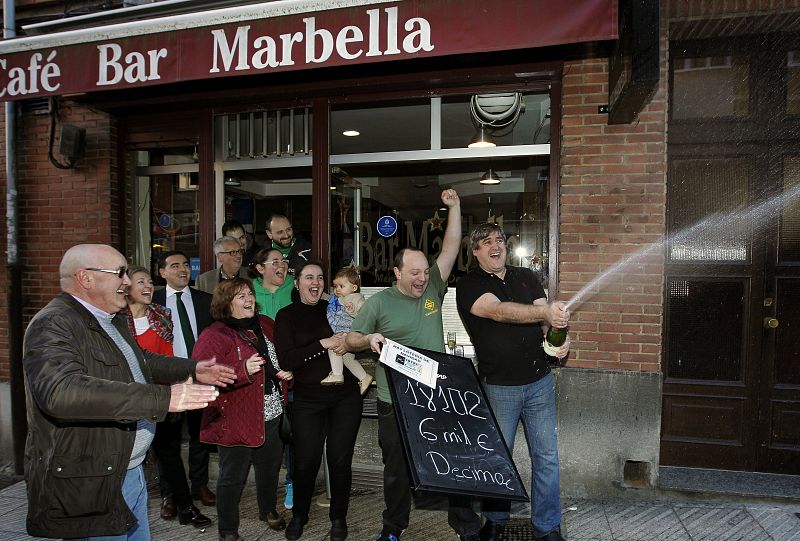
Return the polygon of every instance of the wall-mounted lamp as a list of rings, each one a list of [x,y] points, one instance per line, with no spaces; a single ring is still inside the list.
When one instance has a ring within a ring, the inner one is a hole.
[[[490,168],[480,179],[479,183],[485,185],[495,185],[500,183],[501,181],[494,171]]]

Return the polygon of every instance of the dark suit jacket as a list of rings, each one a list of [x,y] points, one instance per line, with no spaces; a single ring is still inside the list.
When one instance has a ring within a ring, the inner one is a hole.
[[[188,287],[183,291],[188,291],[191,296],[195,314],[197,328],[198,338],[203,329],[204,329],[213,323],[210,312],[212,295],[196,289],[192,287]],[[166,289],[162,288],[153,292],[153,302],[166,306]]]

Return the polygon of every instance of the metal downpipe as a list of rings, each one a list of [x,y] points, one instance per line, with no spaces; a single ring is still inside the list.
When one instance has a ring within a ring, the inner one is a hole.
[[[8,339],[12,433],[15,473],[21,476],[24,472],[24,449],[27,430],[24,384],[24,375],[22,365],[22,345],[24,331],[22,321],[22,267],[19,259],[18,240],[17,200],[18,196],[16,177],[16,147],[15,143],[16,123],[16,103],[8,100],[5,104],[5,150],[6,172],[7,260],[8,283],[7,288]],[[3,0],[4,25],[3,38],[8,39],[16,37],[16,18],[14,0]]]

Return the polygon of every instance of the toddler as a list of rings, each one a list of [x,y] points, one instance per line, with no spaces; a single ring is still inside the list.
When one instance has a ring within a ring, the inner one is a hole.
[[[364,302],[364,297],[360,292],[360,277],[358,271],[353,267],[346,267],[337,272],[333,280],[333,290],[334,296],[330,299],[327,311],[327,319],[334,333],[349,332],[355,317]],[[347,367],[350,372],[358,379],[361,394],[366,393],[373,379],[363,368],[351,352],[341,356],[328,349],[331,367],[331,373],[321,381],[321,385],[336,385],[344,383],[343,366]]]

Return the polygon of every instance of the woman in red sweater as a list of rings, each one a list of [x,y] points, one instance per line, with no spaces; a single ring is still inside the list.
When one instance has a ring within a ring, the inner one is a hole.
[[[240,500],[248,475],[251,461],[255,470],[256,488],[260,519],[268,523],[270,529],[281,530],[285,528],[285,521],[276,511],[276,493],[283,448],[278,431],[282,411],[280,381],[292,379],[292,373],[279,368],[273,344],[273,321],[267,317],[258,315],[253,287],[250,281],[241,278],[222,281],[216,288],[211,303],[211,315],[216,321],[202,332],[193,350],[193,359],[216,358],[217,362],[232,367],[236,373],[235,383],[220,391],[220,396],[203,410],[200,439],[204,442],[218,445],[219,463],[219,475],[217,486],[218,529],[221,541],[234,541],[240,539],[238,532]]]
[[[162,498],[161,517],[166,520],[174,519],[176,515],[180,524],[188,524],[198,528],[205,528],[212,523],[211,519],[201,513],[193,504],[186,478],[186,473],[180,455],[180,447],[172,436],[177,423],[182,421],[182,414],[169,414],[165,420],[157,423],[155,438],[152,448],[157,458]],[[149,271],[142,266],[130,266],[127,271],[131,283],[126,298],[128,305],[121,313],[126,317],[131,332],[142,349],[169,356],[173,356],[173,326],[169,309],[160,304],[152,302],[154,285]]]

